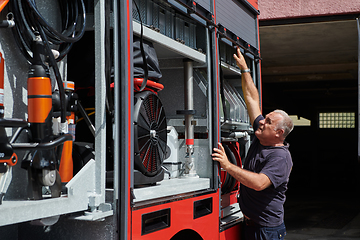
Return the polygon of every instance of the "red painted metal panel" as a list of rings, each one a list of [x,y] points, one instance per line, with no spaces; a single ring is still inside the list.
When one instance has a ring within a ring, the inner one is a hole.
[[[229,193],[225,194],[221,196],[222,200],[221,203],[221,207],[224,208],[229,206],[233,204],[235,204],[239,201],[237,199],[238,191],[236,190],[237,191],[233,191]]]
[[[241,223],[238,224],[221,232],[220,235],[220,240],[230,240],[241,239]]]
[[[219,239],[219,192],[196,197],[177,201],[158,205],[142,209],[136,210],[132,212],[132,239],[149,240],[157,239],[158,240],[168,240],[177,233],[182,230],[189,229],[193,230],[199,234],[204,239],[210,239],[214,240]],[[142,215],[145,214],[170,208],[170,226],[166,228],[150,233],[142,235]],[[202,199],[206,199],[212,197],[212,213],[195,219],[193,215],[194,202]]]

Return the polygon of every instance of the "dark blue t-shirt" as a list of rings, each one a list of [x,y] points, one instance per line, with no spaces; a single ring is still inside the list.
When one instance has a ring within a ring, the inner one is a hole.
[[[280,147],[270,147],[261,145],[258,139],[255,137],[250,147],[244,163],[244,169],[257,173],[262,173],[269,177],[272,183],[271,186],[261,191],[257,191],[240,184],[240,190],[239,203],[243,214],[262,226],[273,227],[280,225],[283,221],[284,217],[284,212],[283,205],[286,199],[285,194],[289,178],[293,163],[288,147],[289,147],[287,143]],[[255,132],[259,126],[259,121],[265,118],[261,114],[255,119],[253,128]]]

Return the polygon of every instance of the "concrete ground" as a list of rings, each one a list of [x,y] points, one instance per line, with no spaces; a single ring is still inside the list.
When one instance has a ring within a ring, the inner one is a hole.
[[[285,222],[287,229],[287,233],[286,240],[349,240],[360,239],[360,200],[359,191],[345,192],[338,193],[335,187],[333,192],[321,193],[315,192],[301,195],[297,194],[288,196],[285,206]]]

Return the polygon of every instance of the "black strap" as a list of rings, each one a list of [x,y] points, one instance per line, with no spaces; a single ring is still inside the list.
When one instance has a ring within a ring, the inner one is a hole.
[[[143,46],[143,24],[141,18],[140,11],[135,1],[133,1],[134,4],[136,8],[138,13],[141,26],[140,44],[140,48],[142,57],[143,58],[144,74],[144,78],[140,88],[139,91],[143,91],[146,86],[148,78],[148,66],[146,57],[145,52]]]

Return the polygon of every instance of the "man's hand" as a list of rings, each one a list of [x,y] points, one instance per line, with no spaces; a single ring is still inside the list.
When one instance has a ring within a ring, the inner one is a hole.
[[[213,149],[214,153],[212,155],[213,160],[219,162],[221,166],[225,171],[232,176],[242,184],[257,191],[259,191],[263,190],[268,187],[272,184],[269,178],[265,174],[261,173],[250,172],[250,171],[243,169],[239,166],[230,163],[227,157],[224,149],[221,143],[217,143],[219,148],[215,148]]]
[[[241,70],[248,69],[247,64],[244,57],[243,56],[241,52],[239,47],[237,47],[237,54],[234,54],[233,56],[236,61],[237,65]]]
[[[260,105],[260,100],[258,90],[255,85],[254,83],[250,72],[243,72],[241,75],[242,87],[244,98],[247,108],[250,120],[250,123],[253,125],[255,119],[261,114]],[[242,70],[248,69],[246,62],[246,61],[239,48],[237,48],[237,54],[234,54],[234,59],[236,60],[238,67]]]
[[[213,148],[214,154],[213,152],[212,157],[214,161],[218,161],[223,169],[226,170],[231,166],[231,163],[229,161],[225,152],[225,150],[221,143],[218,143],[218,147],[220,148]]]

